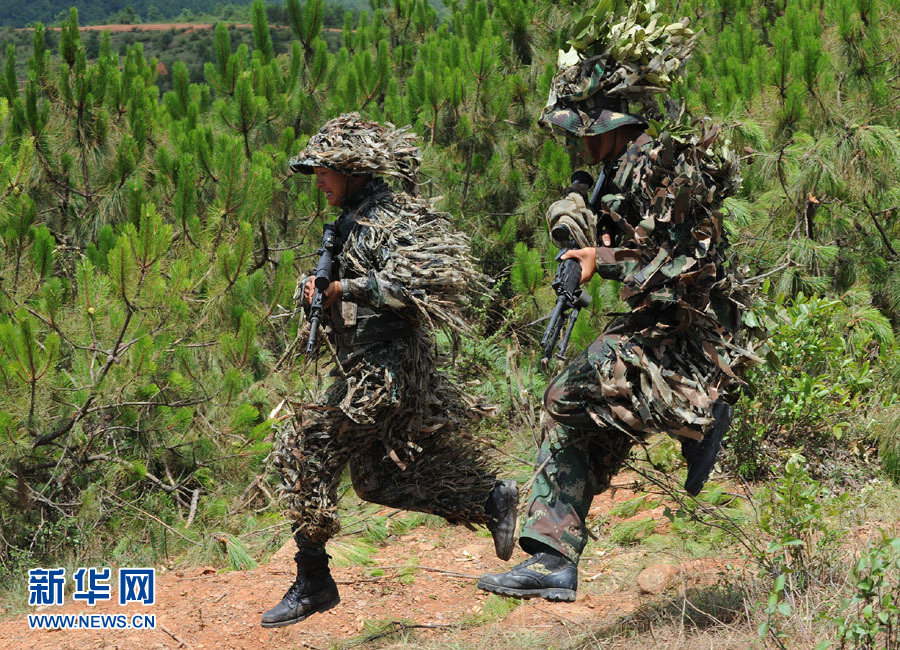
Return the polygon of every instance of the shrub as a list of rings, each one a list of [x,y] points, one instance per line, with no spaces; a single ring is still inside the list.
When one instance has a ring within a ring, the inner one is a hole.
[[[782,465],[780,450],[803,449],[808,458],[817,459],[840,444],[847,448],[845,437],[862,438],[867,432],[867,424],[860,420],[876,402],[884,399],[875,389],[880,371],[873,368],[870,359],[882,333],[883,317],[868,312],[860,317],[860,309],[839,300],[801,296],[790,305],[779,309],[776,315],[780,322],[770,332],[768,364],[753,369],[747,374],[754,393],[743,397],[736,412],[736,420],[727,438],[738,473],[749,478],[763,478],[772,467]],[[893,347],[892,340],[886,338],[883,347],[886,352]]]

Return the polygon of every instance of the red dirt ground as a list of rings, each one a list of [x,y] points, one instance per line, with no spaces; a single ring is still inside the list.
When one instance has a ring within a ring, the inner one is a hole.
[[[495,557],[491,540],[461,527],[417,528],[383,546],[374,558],[375,566],[333,569],[343,600],[336,608],[295,625],[269,630],[258,625],[261,612],[276,604],[294,577],[292,540],[281,549],[265,565],[253,571],[226,571],[208,567],[158,572],[156,579],[157,603],[153,606],[119,606],[114,598],[91,607],[67,597],[65,606],[32,608],[27,613],[68,614],[156,614],[156,630],[30,631],[25,614],[0,621],[0,650],[53,649],[134,649],[191,648],[195,649],[324,648],[364,636],[364,622],[391,620],[417,624],[416,638],[434,640],[444,633],[457,641],[465,637],[481,647],[498,633],[481,643],[479,635],[490,635],[489,628],[457,627],[479,613],[488,595],[475,589],[475,579],[484,572],[498,572],[527,557],[518,549],[508,565]],[[640,561],[614,552],[603,557],[587,557],[581,562],[579,595],[575,604],[550,603],[540,600],[525,601],[502,621],[503,629],[532,632],[541,635],[553,633],[556,639],[612,623],[658,596],[641,595],[632,579],[604,589],[591,583],[609,573],[613,563]],[[713,581],[722,560],[700,560],[681,567],[687,584]],[[634,496],[628,489],[598,495],[591,511],[607,511],[612,504]],[[421,565],[411,584],[401,584],[399,572],[413,555]],[[385,575],[375,578],[369,574],[374,567],[382,567]],[[656,512],[644,513],[659,520]]]

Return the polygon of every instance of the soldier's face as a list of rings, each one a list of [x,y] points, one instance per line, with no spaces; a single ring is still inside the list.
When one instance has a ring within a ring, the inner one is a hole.
[[[581,145],[577,155],[581,158],[588,164],[596,164],[605,160],[613,153],[616,129],[599,135],[588,136],[584,136],[581,141]]]
[[[347,193],[349,184],[349,177],[336,171],[322,167],[314,167],[314,171],[316,178],[316,185],[325,195],[327,202],[332,206],[339,207],[342,203]]]

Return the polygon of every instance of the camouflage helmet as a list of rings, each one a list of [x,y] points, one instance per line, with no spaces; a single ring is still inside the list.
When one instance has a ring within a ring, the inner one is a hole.
[[[539,125],[554,132],[561,131],[567,135],[583,136],[598,135],[629,124],[646,125],[646,121],[627,112],[627,102],[621,98],[611,97],[599,91],[604,69],[600,56],[592,58],[564,68],[554,77],[547,103],[542,111],[538,121]]]
[[[290,168],[294,173],[312,174],[314,167],[324,167],[348,175],[379,174],[399,179],[407,191],[412,191],[416,185],[419,166],[422,158],[414,133],[409,132],[409,127],[397,128],[389,123],[384,125],[363,120],[357,111],[342,115],[327,122],[320,131],[311,137],[303,151],[289,161]]]
[[[613,13],[613,0],[599,0],[574,27],[570,51],[559,53],[558,70],[552,81],[550,95],[538,121],[540,125],[553,131],[558,130],[578,136],[600,134],[627,124],[647,124],[647,118],[660,119],[658,96],[666,92],[678,74],[682,73],[684,61],[692,51],[697,37],[688,27],[688,19],[669,23],[661,13],[655,13],[656,0],[636,0],[629,5],[627,15],[616,17]],[[629,104],[636,105],[636,110],[629,112]]]

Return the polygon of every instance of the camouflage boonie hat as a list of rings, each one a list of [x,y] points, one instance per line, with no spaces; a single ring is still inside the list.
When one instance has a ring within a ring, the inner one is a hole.
[[[306,148],[288,162],[294,173],[313,174],[313,167],[324,167],[348,175],[380,174],[401,180],[406,190],[411,191],[416,185],[419,166],[422,158],[414,133],[409,132],[410,127],[396,128],[391,123],[383,124],[363,120],[357,111],[342,115],[327,122],[318,133],[309,138]]]
[[[626,125],[646,125],[646,121],[627,112],[625,99],[606,96],[600,89],[604,74],[603,57],[593,57],[574,65],[566,67],[554,76],[547,104],[543,109],[538,121],[539,125],[554,132],[561,131],[566,135],[585,136],[598,135]]]

